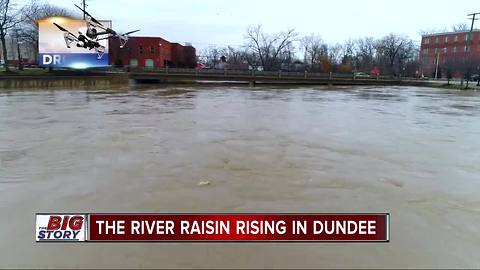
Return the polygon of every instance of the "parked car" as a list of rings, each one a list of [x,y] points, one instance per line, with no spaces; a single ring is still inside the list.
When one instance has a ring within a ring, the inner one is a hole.
[[[359,73],[355,73],[355,77],[358,78],[370,78],[370,75],[366,73],[362,72],[357,72]]]

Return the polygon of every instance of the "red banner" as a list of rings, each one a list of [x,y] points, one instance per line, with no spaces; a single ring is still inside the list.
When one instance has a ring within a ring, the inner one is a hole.
[[[172,214],[168,215],[146,214],[91,214],[88,218],[88,228],[89,234],[88,241],[144,241],[167,242],[261,242],[265,241],[284,242],[385,242],[389,242],[389,214],[359,214],[355,215],[331,214],[219,214]]]

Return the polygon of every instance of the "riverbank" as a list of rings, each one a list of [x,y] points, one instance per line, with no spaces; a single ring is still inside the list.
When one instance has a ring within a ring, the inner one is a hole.
[[[128,86],[129,82],[129,78],[128,74],[122,73],[112,73],[83,71],[76,71],[62,70],[50,71],[47,69],[30,69],[32,70],[5,72],[0,72],[0,89],[8,90],[25,89],[62,89],[71,88],[75,89],[88,88],[101,88],[119,86]]]
[[[110,87],[127,87],[132,83],[140,85],[191,85],[234,86],[244,85],[257,86],[309,86],[321,85],[338,86],[372,85],[379,86],[404,86],[429,87],[455,90],[480,90],[480,87],[473,81],[467,89],[458,82],[453,81],[449,84],[445,81],[402,80],[386,79],[375,80],[350,78],[338,75],[336,78],[323,78],[306,80],[291,78],[280,75],[281,78],[269,78],[260,76],[247,79],[243,78],[240,80],[210,77],[200,78],[183,75],[164,73],[158,73],[152,77],[151,73],[106,72],[101,70],[53,70],[33,68],[21,71],[15,70],[8,72],[0,71],[0,90],[45,89],[104,89]]]

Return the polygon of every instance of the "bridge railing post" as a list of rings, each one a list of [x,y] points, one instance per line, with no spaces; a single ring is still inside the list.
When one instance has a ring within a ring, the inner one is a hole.
[[[282,76],[282,72],[280,69],[278,72],[278,78],[281,78]]]
[[[329,74],[329,80],[332,80],[333,78],[333,74],[331,71]]]
[[[224,76],[227,77],[228,73],[226,67],[224,70]]]
[[[165,69],[167,75],[168,73],[169,75],[169,66],[167,65]]]
[[[308,79],[308,72],[306,69],[304,72],[304,78],[307,79]]]
[[[354,82],[356,79],[356,74],[354,72],[353,77]]]

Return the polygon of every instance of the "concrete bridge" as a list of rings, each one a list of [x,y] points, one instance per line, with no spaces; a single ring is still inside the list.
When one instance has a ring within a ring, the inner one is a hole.
[[[141,70],[130,70],[128,73],[123,70],[114,69],[106,71],[83,71],[57,70],[53,72],[45,72],[41,74],[24,74],[20,75],[4,74],[0,74],[0,89],[33,88],[71,88],[94,87],[124,86],[129,84],[129,80],[133,80],[139,83],[186,83],[205,82],[234,84],[238,83],[248,84],[253,87],[258,84],[279,85],[393,85],[439,86],[431,82],[404,78],[400,79],[387,76],[372,77],[368,76],[355,76],[351,74],[318,73],[300,72],[282,72],[231,70],[206,70],[184,69],[171,69]]]
[[[364,76],[356,76],[353,74],[313,73],[307,72],[286,72],[280,71],[276,72],[266,71],[225,70],[196,69],[181,69],[167,68],[151,70],[146,69],[142,70],[130,70],[130,78],[138,82],[214,82],[237,83],[247,83],[253,86],[257,84],[287,84],[326,85],[398,85],[405,81],[388,76],[380,76],[376,77]]]

